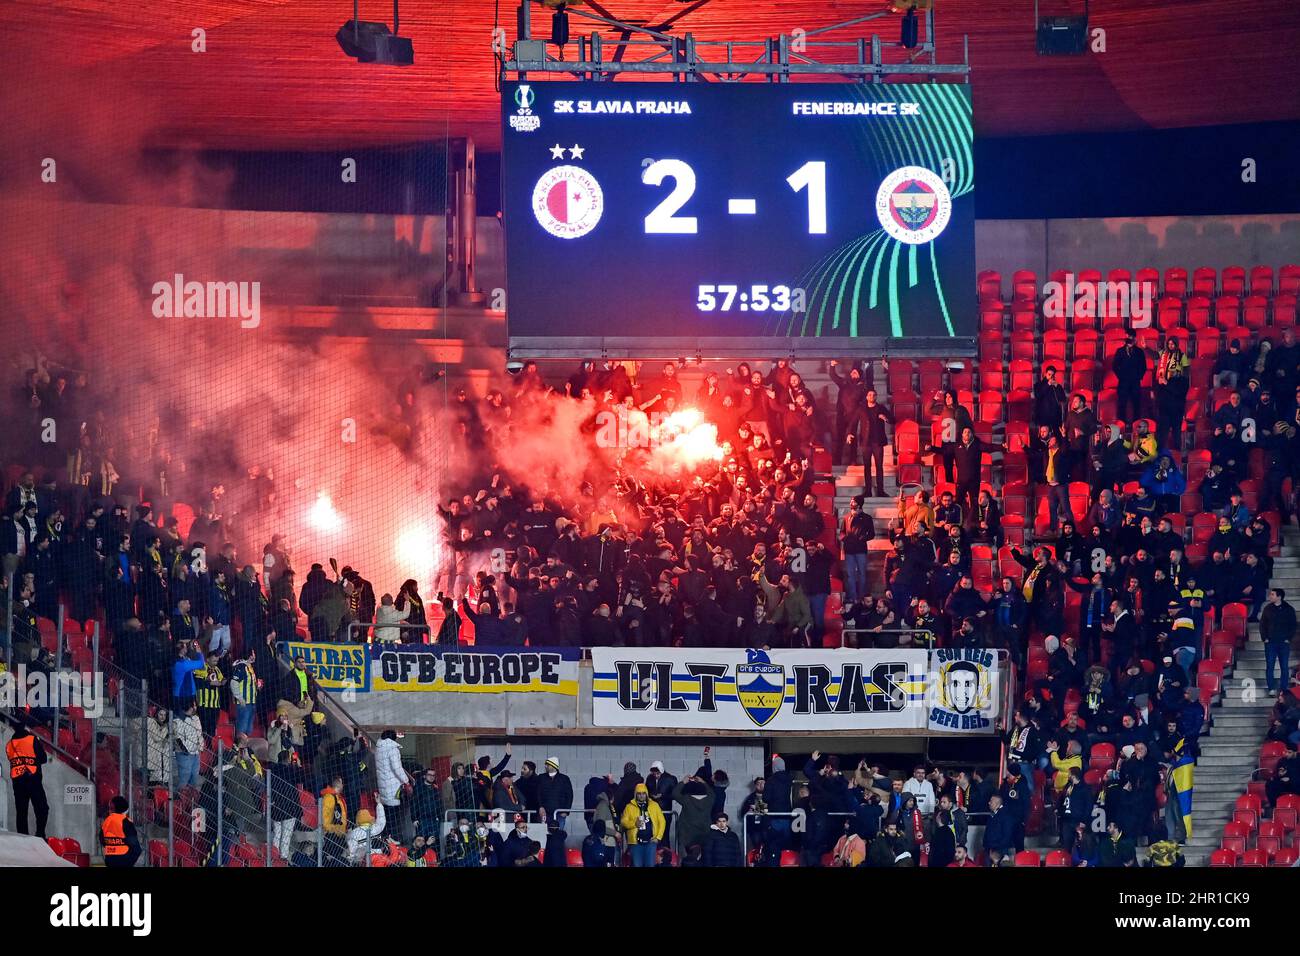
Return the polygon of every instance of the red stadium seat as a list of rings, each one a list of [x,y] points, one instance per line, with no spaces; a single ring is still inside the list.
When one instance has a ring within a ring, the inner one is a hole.
[[[1240,644],[1245,639],[1247,626],[1247,609],[1245,605],[1239,602],[1232,602],[1224,606],[1221,615],[1220,625],[1222,629],[1231,632]]]
[[[1001,274],[995,270],[982,270],[977,277],[978,294],[981,302],[1001,302]]]
[[[912,361],[896,358],[890,361],[887,376],[889,390],[891,395],[899,391],[911,391],[914,369]]]
[[[1193,271],[1191,290],[1193,295],[1213,296],[1216,291],[1217,274],[1213,268],[1205,267],[1199,267]]]
[[[1001,362],[1004,357],[1004,333],[1000,331],[982,331],[979,336],[979,357],[981,366],[991,362]],[[890,389],[892,394],[895,388],[891,377]],[[910,379],[907,386],[910,390]],[[891,363],[891,373],[893,364]]]
[[[919,391],[921,396],[928,398],[932,396],[934,392],[944,387],[944,376],[945,368],[943,360],[933,359],[922,359],[919,364]]]
[[[1285,837],[1286,831],[1284,827],[1272,820],[1261,820],[1258,827],[1257,839],[1274,838],[1281,840]]]
[[[987,390],[980,393],[978,405],[977,422],[992,424],[999,423],[1004,420],[1004,414],[1003,397],[1001,393],[993,390]]]
[[[1211,852],[1210,863],[1210,867],[1235,867],[1238,854],[1234,850],[1224,847]]]
[[[1032,393],[1035,377],[1032,361],[1025,359],[1014,359],[1009,363],[1010,379],[1010,391],[1015,392],[1019,391]]]
[[[1182,326],[1183,318],[1183,303],[1181,299],[1170,297],[1160,299],[1156,306],[1156,326],[1160,331],[1165,332]]]
[[[1265,329],[1268,319],[1269,300],[1265,296],[1259,295],[1251,295],[1244,300],[1242,311],[1242,322],[1247,328],[1257,332]]]
[[[1209,324],[1212,301],[1208,296],[1194,295],[1187,300],[1186,327],[1193,330],[1199,329]]]
[[[1013,382],[1012,389],[1017,387],[1014,383],[1014,370],[1018,360],[1031,366],[1036,357],[1036,348],[1037,334],[1031,330],[1014,331],[1011,336],[1011,350]]]
[[[1023,302],[1036,303],[1038,294],[1038,281],[1035,273],[1029,270],[1019,270],[1012,274],[1012,292],[1013,300],[1017,302]]]
[[[1197,675],[1197,686],[1200,692],[1200,700],[1217,704],[1222,691],[1221,678],[1218,674],[1202,672]]]
[[[1193,542],[1199,544],[1207,544],[1217,529],[1218,517],[1212,513],[1207,512],[1194,515],[1192,526]]]
[[[1095,391],[1101,367],[1097,361],[1090,359],[1079,359],[1073,363],[1070,369],[1071,376],[1070,380],[1073,390],[1078,391],[1082,390],[1090,392]]]
[[[1268,866],[1268,858],[1266,853],[1261,850],[1255,849],[1243,852],[1240,856],[1237,865],[1239,867],[1264,867]]]
[[[1221,288],[1224,293],[1239,296],[1244,294],[1246,286],[1246,270],[1240,266],[1227,266],[1222,270],[1221,279]]]
[[[1300,293],[1300,265],[1288,264],[1282,266],[1279,272],[1278,291],[1279,295],[1295,295]]]
[[[1050,850],[1046,857],[1044,865],[1048,867],[1070,867],[1074,865],[1070,854],[1063,850]]]
[[[1259,816],[1257,811],[1252,809],[1244,809],[1238,808],[1233,811],[1232,822],[1245,826],[1248,832],[1252,834],[1259,822]]]
[[[1293,328],[1297,320],[1297,296],[1293,294],[1279,294],[1272,300],[1273,328],[1280,329]]]
[[[1258,768],[1267,771],[1270,776],[1275,772],[1278,765],[1286,752],[1285,744],[1273,740],[1262,744],[1258,759]],[[1263,804],[1255,803],[1254,808],[1259,809]],[[1279,806],[1284,805],[1279,797]]]
[[[1075,361],[1084,360],[1095,360],[1099,358],[1098,349],[1100,339],[1099,334],[1096,330],[1088,329],[1079,329],[1074,332],[1072,339],[1072,347],[1071,356]]]
[[[1244,850],[1246,841],[1250,834],[1249,828],[1235,821],[1224,823],[1222,845],[1234,849],[1239,853]]]
[[[1066,331],[1051,330],[1043,333],[1042,340],[1043,344],[1042,361],[1044,366],[1050,363],[1054,363],[1058,371],[1064,371],[1069,335]]]
[[[975,587],[980,590],[990,590],[993,585],[993,559],[992,548],[988,545],[976,544],[971,547],[972,578]]]
[[[1239,810],[1252,810],[1256,817],[1260,816],[1264,811],[1264,804],[1252,793],[1243,793],[1232,806],[1232,809]]]
[[[1235,295],[1223,294],[1214,301],[1214,310],[1215,320],[1219,328],[1231,328],[1239,323],[1241,312],[1241,300]]]
[[[1281,867],[1292,867],[1296,865],[1298,859],[1300,859],[1300,848],[1293,846],[1283,846],[1278,849],[1275,854],[1273,860],[1274,866]]]
[[[1188,288],[1188,274],[1185,268],[1176,267],[1165,269],[1164,276],[1163,294],[1181,297],[1186,295]]]
[[[1221,336],[1218,328],[1204,327],[1195,330],[1194,334],[1195,340],[1194,352],[1197,360],[1201,360],[1206,373],[1203,377],[1193,373],[1193,384],[1208,384],[1209,374],[1212,370],[1214,360],[1219,355],[1221,348]]]
[[[1116,761],[1116,749],[1114,745],[1109,743],[1097,743],[1091,749],[1088,768],[1104,772],[1113,768]]]
[[[1249,283],[1247,288],[1248,294],[1267,296],[1271,295],[1273,291],[1273,269],[1267,265],[1256,265],[1249,270]]]

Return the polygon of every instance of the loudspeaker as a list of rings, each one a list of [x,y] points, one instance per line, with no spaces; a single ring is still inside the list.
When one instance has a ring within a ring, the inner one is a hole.
[[[1037,26],[1037,54],[1042,55],[1076,55],[1085,53],[1087,48],[1087,14],[1079,16],[1048,16],[1039,18]]]
[[[410,38],[392,33],[387,24],[378,22],[347,20],[336,34],[336,39],[345,53],[361,62],[403,66],[414,65],[413,46]]]

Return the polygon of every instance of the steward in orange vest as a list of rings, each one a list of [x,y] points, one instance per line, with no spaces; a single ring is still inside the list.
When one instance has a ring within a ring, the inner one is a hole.
[[[128,805],[126,799],[120,796],[114,796],[110,802],[110,811],[101,824],[101,840],[106,866],[113,868],[126,868],[133,867],[141,854],[141,848],[136,828],[127,815]]]
[[[36,836],[45,839],[49,808],[43,788],[41,769],[47,758],[45,750],[40,740],[34,737],[24,723],[17,723],[12,738],[6,745],[5,750],[9,765],[15,804],[16,831],[29,835],[28,820],[29,807],[35,808],[36,816]]]

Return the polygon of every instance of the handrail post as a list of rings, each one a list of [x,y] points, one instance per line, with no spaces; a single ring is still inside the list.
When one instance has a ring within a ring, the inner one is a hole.
[[[272,811],[273,787],[276,782],[272,773],[273,765],[268,765],[266,772],[265,805],[266,809],[265,814],[266,836],[264,851],[264,861],[267,868],[272,867],[272,857],[271,852],[273,832],[272,819]]]
[[[224,738],[217,737],[216,793],[217,801],[216,818],[215,858],[217,867],[222,866],[222,845],[224,830]]]
[[[124,684],[119,682],[117,707],[119,718],[119,793],[129,794],[128,783],[128,776],[126,764],[126,748],[127,730],[124,705],[126,689]],[[127,797],[129,803],[129,795]]]
[[[174,838],[176,778],[179,769],[175,751],[174,720],[174,714],[169,707],[168,712],[168,727],[167,736],[168,752],[164,754],[164,759],[169,761],[167,777],[168,785],[168,816],[167,865],[170,869],[174,864]]]
[[[14,573],[10,572],[6,577],[6,620],[5,624],[6,644],[6,671],[13,672],[13,648],[14,640],[13,625],[14,617],[13,613],[14,605]]]
[[[148,710],[148,687],[146,678],[141,678],[140,682],[141,702],[139,719],[140,733],[140,753],[143,757],[143,779],[142,784],[147,790],[150,782],[148,764],[149,755],[148,746],[148,722],[150,718]]]
[[[59,689],[62,684],[60,677],[62,673],[64,642],[64,609],[61,602],[58,608],[56,630],[56,645],[54,669],[51,675],[51,702],[54,712],[54,717],[52,733],[52,740],[57,746],[59,739],[59,732],[61,721],[62,700],[63,696]]]

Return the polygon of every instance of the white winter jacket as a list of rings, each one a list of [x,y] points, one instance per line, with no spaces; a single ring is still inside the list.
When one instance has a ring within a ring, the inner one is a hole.
[[[381,802],[390,807],[399,805],[399,796],[402,785],[410,782],[410,777],[403,768],[401,762],[401,748],[396,740],[381,738],[374,748],[376,762],[377,782]]]
[[[376,642],[393,643],[400,643],[404,632],[400,628],[382,626],[397,624],[405,621],[409,615],[410,607],[403,611],[398,611],[395,606],[381,604],[376,609],[376,625],[374,631],[374,638]]]
[[[347,857],[350,864],[354,866],[364,865],[366,861],[366,855],[370,850],[370,839],[381,835],[385,829],[386,821],[384,806],[380,804],[376,806],[374,823],[367,827],[356,826],[347,833]]]

